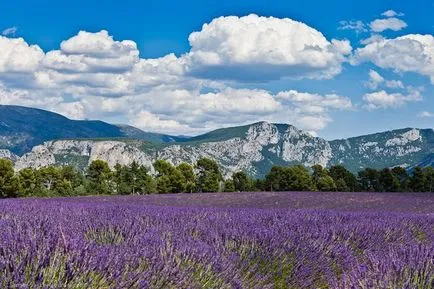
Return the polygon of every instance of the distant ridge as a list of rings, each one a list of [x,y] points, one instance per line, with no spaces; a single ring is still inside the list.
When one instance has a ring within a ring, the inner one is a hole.
[[[133,138],[155,142],[171,142],[179,139],[173,136],[161,134],[145,132],[139,129],[129,126],[111,124],[97,120],[72,120],[56,113],[40,109],[9,105],[0,105],[0,149],[7,149],[16,154],[20,155],[31,150],[35,146],[49,140],[66,139],[112,138]]]
[[[355,173],[367,167],[378,168],[400,166],[411,170],[415,165],[434,166],[434,130],[427,129],[406,128],[367,135],[329,141],[312,135],[289,124],[277,124],[265,122],[259,122],[248,125],[218,129],[195,137],[179,137],[155,133],[149,133],[128,125],[114,125],[99,121],[79,121],[71,120],[60,115],[42,110],[12,106],[0,106],[0,156],[12,159],[17,170],[27,167],[41,167],[49,165],[72,165],[83,169],[94,159],[106,160],[112,168],[116,163],[127,164],[136,161],[153,171],[153,163],[158,159],[165,159],[175,164],[186,162],[193,164],[201,157],[215,158],[226,175],[242,170],[255,177],[263,177],[273,165],[290,165],[299,164],[309,167],[318,163],[323,166],[342,165]]]

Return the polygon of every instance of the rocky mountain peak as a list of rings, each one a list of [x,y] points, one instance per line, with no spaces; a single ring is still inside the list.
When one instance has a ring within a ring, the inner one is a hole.
[[[17,118],[13,121],[0,118],[0,124],[8,126],[7,133],[0,137],[0,157],[11,159],[14,163],[17,171],[26,167],[41,167],[49,165],[72,165],[84,169],[92,160],[101,159],[113,167],[118,163],[127,165],[134,161],[144,165],[153,171],[152,163],[159,159],[165,159],[176,165],[182,162],[194,163],[201,157],[213,158],[218,162],[227,177],[235,171],[243,170],[256,177],[262,177],[274,165],[284,165],[301,164],[308,167],[317,164],[324,166],[342,164],[354,172],[367,167],[379,168],[401,166],[410,168],[418,164],[431,165],[434,153],[434,130],[409,128],[345,139],[329,141],[312,135],[289,124],[270,123],[265,121],[243,126],[218,129],[205,134],[187,139],[173,137],[164,142],[160,134],[149,134],[128,126],[114,126],[122,133],[129,132],[129,137],[111,137],[83,139],[78,138],[42,141],[21,156],[17,156],[9,148],[11,140],[24,141],[34,133],[39,133],[38,128],[33,126],[20,132],[15,132]],[[67,118],[61,118],[67,125],[72,125]],[[31,110],[25,110],[27,118],[31,116]],[[100,125],[85,124],[97,129]],[[146,134],[146,141],[138,139]],[[51,128],[52,133],[61,128]],[[37,111],[37,119],[42,112]],[[36,123],[42,123],[40,118]]]

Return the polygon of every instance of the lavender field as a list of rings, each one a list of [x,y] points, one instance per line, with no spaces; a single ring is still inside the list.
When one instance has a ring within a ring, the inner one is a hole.
[[[425,289],[434,288],[434,194],[368,193],[269,192],[265,193],[191,194],[115,197],[95,197],[44,199],[16,199],[0,200],[0,288],[394,288],[412,288]]]

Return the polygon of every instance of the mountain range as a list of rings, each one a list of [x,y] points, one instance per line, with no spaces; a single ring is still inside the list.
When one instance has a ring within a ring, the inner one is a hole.
[[[104,138],[131,138],[150,141],[158,143],[179,141],[184,138],[178,137],[155,133],[145,132],[132,126],[124,125],[114,125],[102,121],[86,120],[71,120],[59,114],[39,109],[18,106],[6,105],[0,105],[0,149],[7,149],[16,154],[20,155],[31,150],[35,146],[49,140],[62,139]]]
[[[244,126],[218,129],[205,134],[193,137],[175,136],[146,132],[131,126],[110,124],[102,121],[72,120],[58,114],[38,109],[15,106],[0,105],[0,157],[11,159],[17,170],[27,167],[41,167],[49,165],[61,165],[68,164],[83,169],[93,160],[100,159],[107,161],[112,168],[116,163],[128,164],[135,160],[153,170],[152,163],[157,159],[165,159],[175,164],[182,162],[194,163],[201,157],[213,158],[218,162],[226,176],[236,171],[243,170],[255,177],[263,177],[273,165],[282,165],[301,164],[307,166],[318,164],[325,166],[340,164],[355,172],[367,167],[377,168],[402,166],[410,169],[416,165],[434,166],[434,131],[430,129],[406,128],[350,138],[330,141],[314,136],[291,125],[260,122]]]

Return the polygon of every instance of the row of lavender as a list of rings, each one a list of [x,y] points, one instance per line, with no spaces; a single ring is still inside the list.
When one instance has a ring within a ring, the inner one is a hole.
[[[393,213],[373,211],[344,212],[337,210],[226,208],[200,208],[145,205],[146,199],[137,197],[120,201],[116,198],[41,199],[4,200],[0,202],[0,288],[416,288],[425,289],[434,288],[434,215],[429,213]]]

